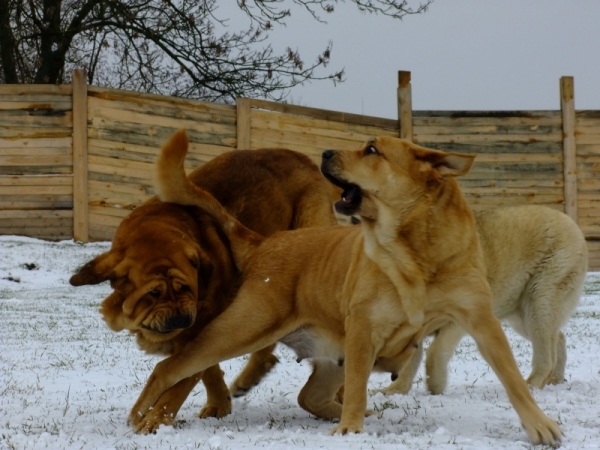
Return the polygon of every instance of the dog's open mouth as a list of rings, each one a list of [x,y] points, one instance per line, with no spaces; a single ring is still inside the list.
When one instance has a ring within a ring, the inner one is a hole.
[[[335,208],[338,213],[345,215],[353,215],[358,213],[361,203],[363,195],[361,189],[358,185],[350,183],[335,177],[324,170],[321,171],[327,179],[335,185],[343,189],[342,199],[334,204]]]

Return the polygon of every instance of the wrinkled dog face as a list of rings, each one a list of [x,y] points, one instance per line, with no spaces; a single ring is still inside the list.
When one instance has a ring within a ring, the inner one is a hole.
[[[336,212],[346,215],[359,215],[368,219],[376,219],[384,211],[394,211],[400,215],[409,210],[437,188],[446,176],[458,176],[467,173],[472,164],[474,156],[442,152],[421,147],[406,140],[388,137],[380,137],[367,142],[361,149],[354,151],[342,151],[326,150],[322,156],[321,171],[327,179],[337,186],[343,189],[342,199],[335,204]]]
[[[123,252],[113,249],[95,258],[82,267],[80,271],[71,278],[70,283],[75,286],[94,284],[109,280],[114,292],[103,301],[100,310],[108,326],[115,331],[128,330],[142,335],[147,341],[156,343],[169,340],[194,323],[197,314],[198,284],[198,271],[205,257],[200,249],[186,242],[166,238],[163,242],[155,241],[150,245],[131,245]]]

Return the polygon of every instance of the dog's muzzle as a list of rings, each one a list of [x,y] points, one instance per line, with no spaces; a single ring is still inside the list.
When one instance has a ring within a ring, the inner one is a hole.
[[[325,150],[322,155],[321,172],[331,183],[341,188],[343,191],[341,200],[335,203],[335,209],[340,214],[351,216],[359,212],[363,195],[359,186],[348,182],[334,175],[336,168],[335,158],[336,152],[333,150]]]

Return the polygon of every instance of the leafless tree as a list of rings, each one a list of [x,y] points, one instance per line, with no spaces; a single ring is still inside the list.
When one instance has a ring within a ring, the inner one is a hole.
[[[292,87],[309,80],[330,80],[336,83],[344,80],[344,70],[325,72],[331,57],[331,41],[310,65],[305,63],[298,52],[290,46],[278,55],[268,42],[275,25],[285,25],[285,20],[291,13],[290,7],[306,9],[315,20],[322,21],[323,14],[332,13],[339,0],[237,0],[237,6],[249,18],[248,27],[241,31],[229,31],[227,19],[219,16],[218,0],[0,0],[0,83],[69,83],[72,68],[86,68],[90,84],[231,103],[237,97],[259,97],[277,100],[283,99]],[[413,9],[406,1],[388,0],[347,0],[363,11],[398,18],[424,12],[433,0],[426,0]]]

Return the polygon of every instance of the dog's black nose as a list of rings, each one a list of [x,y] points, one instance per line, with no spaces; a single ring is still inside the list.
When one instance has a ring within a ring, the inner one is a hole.
[[[322,159],[324,160],[328,160],[332,158],[334,156],[335,152],[332,150],[325,150],[322,154]]]

